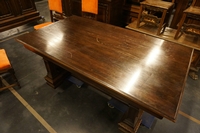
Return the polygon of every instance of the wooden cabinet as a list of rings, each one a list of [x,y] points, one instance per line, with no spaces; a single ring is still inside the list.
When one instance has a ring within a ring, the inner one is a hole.
[[[34,0],[0,0],[0,32],[10,29],[15,27],[20,26],[29,22],[34,21],[40,19],[40,17],[39,13],[36,9],[35,5]]]
[[[137,19],[138,17],[139,12],[140,8],[140,2],[144,0],[126,0],[124,1],[123,12],[123,19],[122,17],[123,21],[123,25],[125,26]]]
[[[123,1],[125,0],[99,0],[98,7],[98,11],[97,20],[103,22],[115,25],[121,25],[122,15]],[[81,16],[81,0],[65,0],[64,4],[65,4],[66,7],[64,7],[65,11],[65,14],[69,15],[69,10],[71,10],[70,14]],[[69,3],[70,1],[70,5]]]

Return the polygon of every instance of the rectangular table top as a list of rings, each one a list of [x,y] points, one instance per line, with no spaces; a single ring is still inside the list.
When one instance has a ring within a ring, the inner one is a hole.
[[[84,18],[76,16],[72,16],[65,19],[38,30],[23,35],[16,38],[16,40],[23,44],[28,49],[50,60],[74,74],[82,78],[82,80],[86,82],[107,94],[118,99],[131,106],[135,106],[149,112],[168,119],[175,122],[177,116],[183,93],[191,59],[193,53],[193,49],[171,42],[167,41],[144,34],[119,27]]]

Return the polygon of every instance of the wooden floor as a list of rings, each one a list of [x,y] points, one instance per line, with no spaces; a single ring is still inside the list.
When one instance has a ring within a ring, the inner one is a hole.
[[[193,48],[197,50],[200,50],[200,37],[196,37],[191,35],[187,35],[183,33],[181,37],[179,39],[175,40],[174,38],[176,31],[176,29],[172,29],[168,27],[166,28],[164,33],[158,36],[157,34],[156,36],[157,31],[157,27],[146,25],[143,23],[141,23],[139,28],[136,27],[137,21],[136,19],[135,21],[134,21],[128,25],[127,24],[126,28],[147,34],[166,40],[178,43],[178,44],[185,45],[185,46]]]

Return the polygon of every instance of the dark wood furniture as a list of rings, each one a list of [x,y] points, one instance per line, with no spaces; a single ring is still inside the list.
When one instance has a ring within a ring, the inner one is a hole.
[[[34,0],[1,0],[0,3],[0,32],[13,28],[20,26],[24,24],[26,24],[30,22],[38,20],[41,18],[38,11],[36,9],[35,5]]]
[[[97,21],[99,21],[115,25],[121,25],[122,17],[123,0],[99,0],[98,3],[98,10]],[[64,0],[64,2],[63,2],[65,7],[64,8],[65,11],[67,16],[73,15],[82,16],[81,5],[81,0]]]
[[[187,34],[196,35],[196,36],[200,36],[200,24],[199,26],[200,22],[200,6],[195,6],[196,0],[193,0],[193,2],[190,7],[188,7],[185,11],[184,9],[183,15],[178,26],[178,28],[174,38],[177,39],[181,36],[183,32]],[[196,24],[190,21],[197,21],[198,23]],[[181,31],[181,35],[180,33]]]
[[[140,27],[140,23],[142,23],[142,22],[148,25],[150,25],[158,27],[157,34],[158,35],[159,35],[165,31],[166,26],[168,26],[168,24],[173,7],[174,3],[174,0],[171,1],[173,2],[164,1],[160,0],[154,1],[156,0],[146,0],[142,2],[140,2],[140,9],[137,22],[137,28]]]
[[[65,74],[70,74],[78,78],[99,90],[121,101],[130,107],[129,111],[124,115],[123,119],[119,123],[119,129],[125,132],[131,130],[131,132],[136,132],[141,121],[141,117],[143,110],[159,118],[166,118],[172,121],[175,121],[177,117],[190,64],[193,51],[193,49],[171,42],[160,39],[137,32],[100,22],[85,18],[76,16],[72,16],[63,20],[33,32],[25,34],[16,38],[17,41],[23,44],[25,48],[43,57],[47,71],[47,75],[45,78],[48,84],[55,88],[65,79]]]
[[[123,25],[126,26],[130,23],[136,20],[138,17],[140,6],[140,2],[144,0],[124,0],[123,11],[123,16],[122,14],[123,18]]]

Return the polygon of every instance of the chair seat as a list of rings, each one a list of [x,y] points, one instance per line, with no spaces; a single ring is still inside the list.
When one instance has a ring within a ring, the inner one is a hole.
[[[0,49],[0,71],[11,68],[11,66],[10,62],[7,57],[6,53],[4,49]]]
[[[52,24],[54,22],[48,22],[40,24],[34,26],[34,29],[37,30],[48,25]]]
[[[200,7],[195,6],[191,6],[185,10],[183,11],[186,13],[191,13],[196,15],[200,15]]]
[[[145,0],[147,1],[140,2],[140,4],[152,7],[154,7],[162,9],[168,9],[172,7],[174,3],[170,2],[163,1],[159,1]]]

